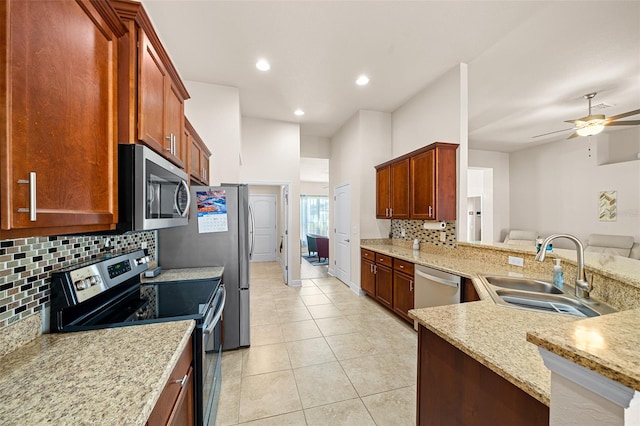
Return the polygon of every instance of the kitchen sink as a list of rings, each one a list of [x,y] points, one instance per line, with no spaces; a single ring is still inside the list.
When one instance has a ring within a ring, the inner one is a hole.
[[[549,282],[528,278],[520,277],[498,276],[484,276],[485,280],[491,284],[498,287],[516,290],[531,291],[531,292],[555,294],[563,294],[564,292]]]
[[[541,280],[523,277],[517,277],[485,275],[483,281],[493,300],[497,305],[540,312],[569,315],[577,317],[593,317],[615,312],[611,307],[593,299],[580,299],[571,293],[572,289],[562,290],[556,287],[552,283]]]

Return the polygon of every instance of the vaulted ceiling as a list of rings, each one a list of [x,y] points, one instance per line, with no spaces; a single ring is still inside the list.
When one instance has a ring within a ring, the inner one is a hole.
[[[227,1],[145,0],[144,4],[183,79],[238,87],[243,115],[301,123],[301,134],[329,137],[358,109],[392,112],[441,75],[461,62],[469,64],[469,143],[471,148],[508,152],[568,137],[569,132],[533,139],[534,135],[572,127],[563,121],[587,115],[587,103],[582,97],[586,92],[599,92],[593,104],[604,103],[612,106],[599,112],[609,116],[640,108],[640,1]],[[265,73],[255,69],[255,61],[264,57],[271,62],[271,70]],[[353,84],[359,74],[366,74],[372,79],[369,85],[362,87]],[[297,107],[305,110],[305,116],[297,117],[292,113]]]

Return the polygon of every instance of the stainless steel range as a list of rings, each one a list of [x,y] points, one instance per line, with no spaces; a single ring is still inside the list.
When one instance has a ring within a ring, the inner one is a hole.
[[[195,409],[197,425],[214,423],[221,383],[222,326],[221,319],[226,297],[225,287],[220,278],[165,282],[141,285],[140,274],[146,270],[149,259],[143,250],[78,265],[53,273],[51,287],[51,332],[67,332],[135,325],[156,322],[195,319],[194,342]]]

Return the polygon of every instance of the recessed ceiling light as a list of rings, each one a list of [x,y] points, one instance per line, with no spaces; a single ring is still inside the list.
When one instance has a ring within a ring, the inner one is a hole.
[[[261,71],[266,71],[270,70],[270,66],[269,62],[264,59],[259,59],[256,64],[256,68]]]
[[[304,111],[300,109],[296,109],[294,112],[295,115],[298,116],[302,116],[304,115]]]
[[[361,86],[366,85],[368,84],[370,80],[369,79],[366,75],[360,75],[356,81],[356,84]]]

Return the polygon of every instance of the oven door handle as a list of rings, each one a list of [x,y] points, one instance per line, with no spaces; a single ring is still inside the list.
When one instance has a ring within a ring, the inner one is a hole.
[[[221,317],[223,312],[226,300],[226,290],[224,284],[221,284],[220,287],[219,292],[222,291],[222,301],[219,305],[218,309],[212,314],[213,318],[211,321],[205,321],[205,327],[203,330],[203,334],[208,335],[212,334],[214,329]]]

